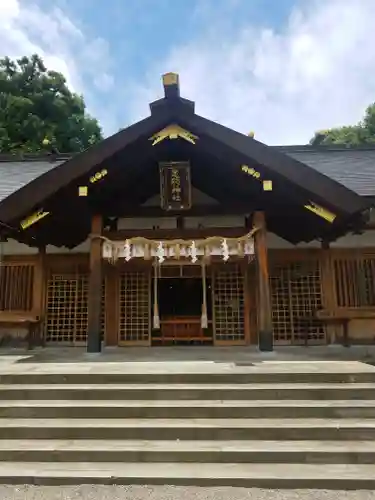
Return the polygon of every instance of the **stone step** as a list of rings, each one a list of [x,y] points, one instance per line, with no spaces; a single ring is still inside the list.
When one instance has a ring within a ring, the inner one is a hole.
[[[357,363],[339,363],[336,368],[330,363],[289,363],[267,362],[246,366],[224,363],[112,363],[85,362],[75,364],[21,363],[3,366],[0,376],[0,483],[63,484],[97,483],[223,485],[274,488],[317,488],[348,489],[375,488],[375,368]]]
[[[235,384],[231,383],[225,384],[105,384],[100,384],[13,384],[0,384],[0,400],[49,400],[53,399],[66,400],[171,400],[270,400],[370,400],[375,399],[375,383],[352,383],[288,384]]]
[[[237,401],[205,400],[148,401],[142,400],[84,400],[80,401],[58,400],[36,400],[22,401],[16,400],[0,401],[0,417],[7,418],[84,418],[88,419],[139,418],[277,418],[287,419],[292,418],[375,418],[375,399],[373,400],[335,400],[331,401],[291,400],[241,400]]]
[[[108,463],[76,463],[18,462],[8,463],[2,462],[0,466],[0,483],[7,484],[61,485],[78,484],[143,484],[152,485],[159,484],[209,486],[232,486],[254,488],[288,489],[301,488],[347,490],[375,489],[375,465],[361,464],[243,464],[229,463],[225,464],[209,463],[128,463],[122,462]]]
[[[332,441],[317,442],[313,441],[176,441],[106,440],[0,440],[0,461],[29,462],[138,462],[225,463],[295,463],[299,464],[308,463],[319,464],[375,464],[375,441],[348,441],[344,442]]]
[[[375,419],[238,419],[97,419],[28,419],[0,418],[0,439],[107,439],[111,440],[132,439],[155,440],[307,440],[344,440],[348,441],[359,440],[375,440]]]
[[[23,372],[0,373],[0,384],[100,384],[104,382],[108,384],[208,384],[224,384],[228,382],[235,384],[277,384],[292,383],[296,384],[317,383],[375,383],[375,370],[363,364],[363,371],[341,373],[328,371],[299,371],[297,366],[294,372],[289,367],[288,371],[283,371],[275,365],[271,371],[261,366],[249,367],[243,367],[230,364],[223,366],[214,363],[212,368],[199,372],[199,365],[194,372],[178,372],[167,370],[162,371],[134,372],[130,371],[121,373],[90,371],[89,373],[73,372],[69,369],[63,370],[64,365],[59,365],[60,372],[44,371],[34,372],[32,367],[28,370],[24,368]],[[37,366],[40,371],[43,365]]]

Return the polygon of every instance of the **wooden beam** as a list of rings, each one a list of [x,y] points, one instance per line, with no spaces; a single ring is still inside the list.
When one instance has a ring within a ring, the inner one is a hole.
[[[177,239],[175,238],[188,239],[203,239],[212,236],[232,237],[237,238],[245,235],[247,231],[245,227],[234,227],[230,228],[226,227],[187,229],[158,229],[154,230],[150,229],[141,230],[143,229],[136,230],[132,229],[126,230],[119,230],[114,232],[110,231],[104,231],[103,235],[109,239],[114,240],[125,240],[129,238],[141,236],[146,238],[160,240]]]
[[[255,256],[257,260],[257,274],[258,296],[258,343],[260,351],[273,351],[273,336],[272,313],[271,296],[269,278],[269,272],[267,248],[267,240],[266,242],[267,233],[265,216],[263,212],[255,212],[253,218],[253,223],[258,229],[254,236],[255,248]]]
[[[175,217],[179,216],[186,217],[217,215],[244,215],[252,212],[252,206],[240,204],[235,204],[227,205],[229,204],[196,205],[185,211],[167,211],[158,206],[141,206],[134,204],[132,205],[118,206],[117,215],[109,213],[111,208],[105,210],[110,215],[114,215],[125,218],[130,217]]]
[[[117,195],[111,200],[108,199],[107,204],[100,207],[104,215],[128,218],[133,217],[175,217],[180,215],[184,217],[205,216],[215,215],[219,216],[232,215],[244,215],[249,214],[257,210],[266,210],[268,216],[285,219],[285,217],[300,217],[302,225],[305,223],[307,214],[301,212],[301,207],[294,205],[287,205],[273,202],[269,200],[266,208],[260,206],[253,200],[249,203],[228,202],[224,203],[201,205],[193,205],[189,210],[183,211],[167,211],[158,206],[149,206],[139,205],[136,199],[132,204],[127,203],[123,204]]]
[[[180,230],[184,230],[185,225],[185,221],[184,217],[180,216],[178,216],[176,220],[177,228]]]
[[[88,334],[87,351],[93,353],[97,353],[101,351],[101,306],[102,284],[102,239],[98,238],[102,233],[102,215],[92,215],[91,229],[90,260],[90,271],[88,297]]]

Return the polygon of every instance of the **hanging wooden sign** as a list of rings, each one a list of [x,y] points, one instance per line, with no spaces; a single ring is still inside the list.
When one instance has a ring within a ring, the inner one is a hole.
[[[191,181],[190,166],[188,162],[168,162],[159,164],[160,172],[160,187],[161,207],[165,210],[175,210],[173,211],[187,210],[191,208]]]

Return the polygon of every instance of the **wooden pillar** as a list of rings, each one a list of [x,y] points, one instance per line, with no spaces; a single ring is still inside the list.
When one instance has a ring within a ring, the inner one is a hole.
[[[261,351],[273,351],[273,336],[272,313],[271,296],[269,278],[267,243],[266,239],[267,235],[266,222],[264,212],[255,212],[253,218],[253,223],[254,227],[258,228],[254,236],[257,277],[258,297],[258,346]]]
[[[335,281],[333,267],[333,263],[331,257],[331,252],[329,242],[324,241],[322,242],[321,259],[321,279],[323,304],[324,308],[332,313],[336,307],[336,298]],[[327,337],[327,343],[333,344],[336,342],[337,332],[337,325],[333,322],[328,322],[326,327]]]
[[[243,273],[244,312],[244,329],[245,343],[248,345],[252,343],[252,331],[251,327],[252,323],[251,298],[251,288],[250,267],[245,256],[242,262],[241,269]],[[250,232],[252,225],[251,216],[245,216],[244,224],[246,232]]]
[[[47,277],[46,268],[46,247],[39,247],[34,270],[33,291],[33,305],[32,303],[33,314],[39,318],[39,322],[36,328],[35,333],[38,338],[33,340],[37,343],[35,344],[44,345],[43,325],[45,317],[45,304],[46,282]]]
[[[88,297],[88,324],[87,347],[87,351],[93,353],[101,352],[101,307],[102,285],[102,240],[96,236],[100,236],[102,233],[103,224],[101,215],[93,215],[91,225],[90,261],[90,271]]]

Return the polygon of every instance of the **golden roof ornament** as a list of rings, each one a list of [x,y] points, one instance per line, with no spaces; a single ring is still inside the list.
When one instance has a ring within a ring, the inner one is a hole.
[[[168,139],[172,140],[176,139],[181,138],[193,144],[194,144],[198,137],[192,134],[192,133],[176,124],[171,124],[155,134],[148,140],[152,140],[152,147],[159,143],[168,138]]]
[[[173,72],[168,72],[170,73],[167,73],[162,76],[163,86],[178,85],[179,85],[179,76],[178,74]]]
[[[254,131],[250,131],[248,134],[248,137],[253,138],[255,137],[255,135]]]

